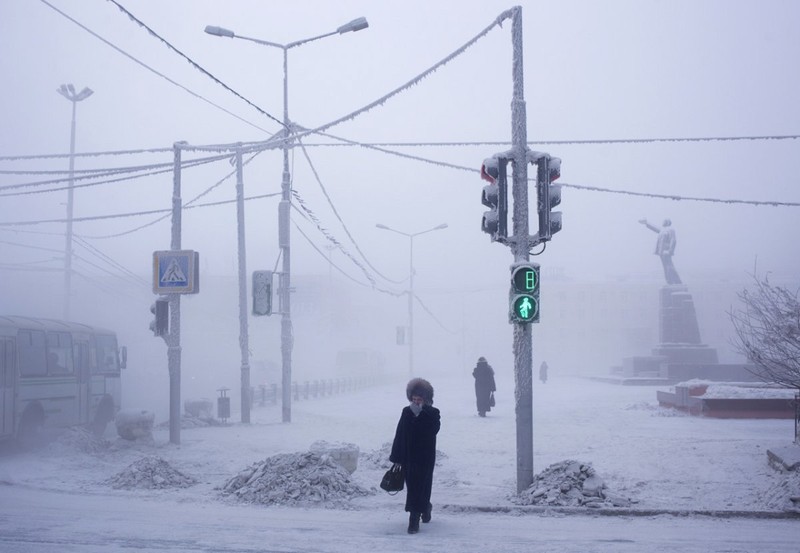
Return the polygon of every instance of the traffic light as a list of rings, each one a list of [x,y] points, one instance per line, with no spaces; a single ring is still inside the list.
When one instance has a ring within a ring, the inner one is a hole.
[[[489,211],[484,212],[481,227],[482,231],[491,235],[492,241],[502,240],[507,237],[507,180],[506,169],[508,158],[492,157],[484,160],[481,169],[481,178],[491,183],[483,187],[481,200],[483,205],[489,207]]]
[[[511,288],[509,296],[509,323],[524,323],[539,322],[539,284],[540,266],[535,263],[522,263],[511,267]]]
[[[169,299],[164,297],[160,297],[151,305],[150,310],[154,316],[153,320],[150,324],[150,328],[153,332],[154,336],[166,336],[169,332]]]
[[[540,242],[550,241],[552,235],[560,231],[562,227],[561,212],[550,212],[553,208],[561,203],[561,186],[552,183],[560,177],[561,159],[544,154],[537,160],[537,186],[539,227],[538,236]]]
[[[254,271],[252,275],[252,288],[253,302],[252,313],[257,316],[268,315],[272,315],[272,291],[273,271],[260,270],[262,271]]]

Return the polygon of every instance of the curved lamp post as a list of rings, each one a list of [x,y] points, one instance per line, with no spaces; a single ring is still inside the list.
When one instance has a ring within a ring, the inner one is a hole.
[[[409,238],[409,282],[408,303],[409,339],[409,376],[413,376],[414,366],[413,333],[413,311],[414,289],[413,245],[413,239],[417,236],[434,231],[444,229],[448,227],[447,223],[443,223],[430,229],[414,233],[408,233],[394,229],[382,224],[378,223],[377,228],[397,233]]]
[[[67,204],[67,221],[64,268],[64,319],[69,321],[71,314],[71,285],[72,263],[73,228],[74,165],[76,129],[76,104],[92,95],[93,91],[85,86],[80,92],[76,92],[73,84],[62,84],[56,91],[72,103],[72,109],[70,143],[69,172],[68,197]]]
[[[295,47],[333,35],[362,30],[368,27],[367,18],[361,17],[349,22],[328,33],[284,44],[238,35],[231,30],[216,26],[206,26],[205,32],[215,36],[247,40],[261,45],[274,47],[283,50],[283,121],[285,138],[283,149],[282,198],[279,204],[279,245],[282,256],[282,273],[280,279],[280,306],[282,315],[281,328],[282,376],[282,422],[291,422],[291,368],[292,334],[290,300],[290,234],[291,176],[289,168],[289,151],[292,132],[288,109],[288,51]]]

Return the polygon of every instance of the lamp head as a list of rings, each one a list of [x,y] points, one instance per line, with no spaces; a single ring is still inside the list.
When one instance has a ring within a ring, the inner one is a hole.
[[[234,38],[236,33],[228,29],[217,26],[212,26],[210,25],[205,27],[205,32],[212,35],[217,36],[223,37]]]
[[[368,27],[369,25],[365,17],[359,17],[339,27],[336,31],[340,34],[343,34],[347,32],[353,32],[357,31],[362,30]]]

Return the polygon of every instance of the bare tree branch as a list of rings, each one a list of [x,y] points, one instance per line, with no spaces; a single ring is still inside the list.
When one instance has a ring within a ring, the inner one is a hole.
[[[754,290],[745,289],[737,295],[743,306],[729,313],[736,335],[732,345],[755,366],[753,373],[763,381],[776,383],[786,387],[800,389],[800,302],[797,291],[792,292],[784,287],[771,285],[767,277],[760,279],[753,274]]]

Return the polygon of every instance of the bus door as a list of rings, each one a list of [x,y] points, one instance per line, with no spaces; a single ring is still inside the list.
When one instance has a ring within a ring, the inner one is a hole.
[[[13,340],[0,338],[0,437],[9,437],[13,435],[14,431],[15,387],[16,379],[16,374],[15,351]]]
[[[77,406],[77,419],[80,425],[90,422],[91,394],[91,381],[89,357],[90,353],[90,346],[88,342],[79,339],[73,342],[73,362],[78,384]]]

